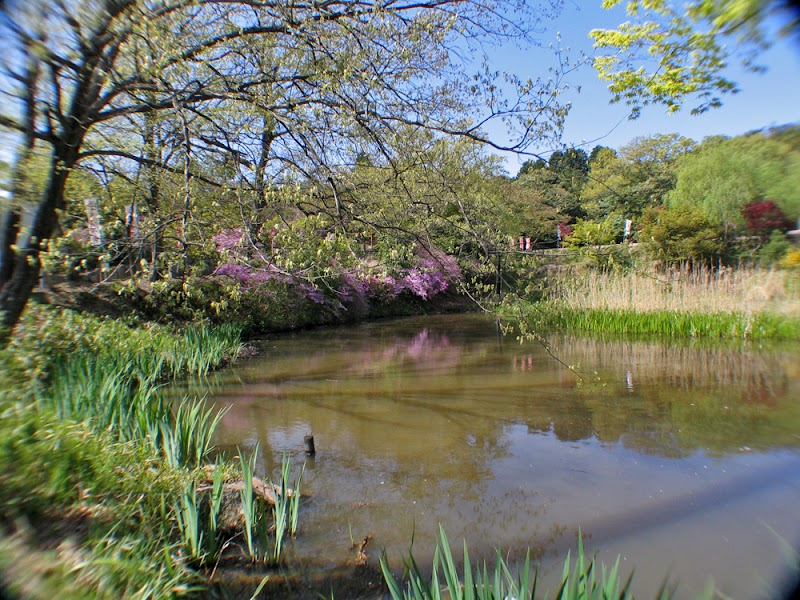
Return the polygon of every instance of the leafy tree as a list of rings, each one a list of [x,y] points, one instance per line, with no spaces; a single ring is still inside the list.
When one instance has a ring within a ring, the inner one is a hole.
[[[589,162],[587,153],[582,149],[569,148],[563,152],[559,151],[553,152],[550,158],[548,165],[549,169],[557,175],[560,182],[563,187],[573,194],[580,194],[580,191],[587,178],[587,174],[589,171]]]
[[[724,233],[721,228],[711,223],[700,210],[690,206],[678,208],[651,208],[643,214],[639,238],[654,258],[665,265],[687,262],[695,264],[710,264],[722,258],[726,250]]]
[[[694,149],[696,143],[677,134],[660,134],[634,139],[620,150],[618,156],[606,149],[599,151],[592,164],[588,182],[583,190],[582,201],[587,214],[594,219],[602,219],[611,214],[616,214],[620,217],[636,219],[648,208],[661,205],[675,184],[676,159]]]
[[[554,171],[549,168],[533,169],[517,180],[519,186],[531,198],[531,202],[541,206],[546,206],[559,215],[555,223],[566,221],[572,222],[577,218],[583,217],[584,213],[580,205],[580,197],[570,184],[572,180],[571,176]],[[555,232],[554,226],[549,231]]]
[[[748,204],[768,198],[773,200],[791,221],[800,216],[800,155],[797,150],[761,133],[721,141],[713,140],[711,144],[703,143],[696,151],[686,155],[680,160],[675,172],[675,189],[668,195],[668,204],[672,207],[691,206],[698,207],[710,222],[732,230],[745,225],[741,210]]]
[[[769,46],[772,40],[766,26],[767,18],[791,6],[793,2],[776,0],[693,0],[685,4],[666,1],[626,0],[624,4],[631,20],[614,29],[595,29],[590,34],[597,49],[612,51],[595,59],[594,65],[601,79],[607,81],[616,101],[623,101],[632,108],[632,116],[636,118],[644,105],[661,104],[674,112],[691,102],[693,113],[701,113],[722,104],[721,95],[738,92],[737,84],[726,76],[726,68],[733,62],[739,62],[751,70],[758,71],[757,59],[760,52]],[[622,0],[603,0],[604,9],[622,5]],[[793,20],[782,30],[784,34],[798,26],[798,20]]]
[[[37,0],[3,5],[0,33],[9,46],[0,91],[11,102],[9,113],[0,114],[0,125],[19,133],[18,172],[28,153],[40,145],[48,159],[29,240],[16,250],[11,244],[19,224],[19,211],[10,211],[4,226],[7,243],[0,249],[2,338],[7,341],[39,276],[41,252],[58,227],[58,211],[64,208],[66,183],[74,169],[84,164],[145,185],[158,234],[170,227],[183,251],[190,247],[192,231],[202,224],[196,219],[198,182],[232,191],[244,209],[252,189],[254,210],[265,208],[274,189],[304,183],[321,203],[313,209],[334,207],[340,229],[347,212],[337,191],[337,178],[362,150],[391,169],[396,161],[391,148],[404,127],[488,141],[479,126],[494,118],[519,125],[520,135],[510,149],[524,148],[534,138],[548,135],[559,128],[566,111],[556,102],[558,77],[524,82],[487,70],[470,77],[459,58],[466,39],[476,48],[514,38],[528,40],[540,20],[550,16],[547,1],[534,7],[508,0],[424,0],[415,3],[334,1],[319,3],[254,2],[250,0],[69,0]],[[173,174],[171,200],[163,204],[157,171]],[[499,79],[512,96],[507,103],[498,95]],[[219,173],[204,172],[203,164],[220,165]]]
[[[594,147],[589,155],[589,166],[592,167],[599,161],[608,161],[612,156],[614,157],[618,156],[616,150],[600,145]]]
[[[547,167],[547,162],[540,158],[535,159],[537,160],[526,160],[521,166],[516,176],[517,179],[530,172],[535,169],[542,169]]]

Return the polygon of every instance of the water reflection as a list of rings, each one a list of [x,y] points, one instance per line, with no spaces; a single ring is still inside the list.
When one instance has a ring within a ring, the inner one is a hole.
[[[298,557],[330,565],[347,559],[352,538],[374,535],[374,546],[399,558],[416,532],[416,551],[424,561],[440,522],[453,540],[467,539],[474,557],[490,557],[498,544],[518,556],[529,546],[540,556],[569,547],[579,526],[602,551],[624,554],[646,542],[648,549],[698,548],[696,559],[675,573],[690,596],[705,585],[708,543],[718,539],[721,526],[729,543],[715,548],[735,564],[748,564],[747,576],[725,569],[726,585],[740,597],[757,595],[751,569],[767,574],[779,547],[770,529],[794,539],[799,521],[783,503],[800,501],[800,372],[796,347],[714,346],[552,338],[546,348],[499,335],[496,323],[479,315],[459,315],[323,330],[276,337],[260,343],[261,354],[219,374],[209,396],[215,403],[232,407],[222,422],[218,443],[260,448],[259,470],[274,473],[283,451],[303,460],[303,436],[313,431],[319,455],[307,465],[307,487],[314,499],[304,512],[302,542],[294,547]],[[652,592],[666,573],[664,561],[637,565],[637,580]],[[755,545],[763,550],[753,558],[746,550]]]

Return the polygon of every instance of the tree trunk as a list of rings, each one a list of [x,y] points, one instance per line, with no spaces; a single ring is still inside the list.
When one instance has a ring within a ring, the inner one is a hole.
[[[23,46],[27,55],[26,67],[23,81],[24,85],[22,96],[22,120],[25,130],[19,145],[17,158],[13,169],[12,186],[12,203],[4,216],[2,234],[2,246],[0,246],[0,291],[10,280],[14,271],[14,264],[17,257],[14,249],[20,229],[22,219],[20,206],[26,194],[29,164],[35,145],[35,139],[33,133],[36,128],[36,101],[35,92],[40,72],[39,62],[36,54],[30,51],[30,42],[24,41]]]
[[[255,182],[256,194],[255,207],[258,212],[267,206],[266,196],[268,191],[266,172],[269,161],[272,144],[275,139],[275,125],[271,118],[265,116],[261,138],[261,144],[259,160],[256,170],[255,177]]]
[[[14,265],[16,254],[13,247],[17,240],[21,222],[21,214],[17,207],[12,206],[7,210],[3,221],[2,240],[2,247],[0,247],[0,290],[10,280],[13,273]]]
[[[73,166],[76,144],[63,153],[54,152],[50,171],[50,177],[35,215],[28,238],[16,255],[10,277],[0,292],[0,347],[6,346],[39,279],[41,269],[40,254],[43,246],[55,231],[57,223],[57,210],[63,203],[65,184],[70,170],[62,165]]]

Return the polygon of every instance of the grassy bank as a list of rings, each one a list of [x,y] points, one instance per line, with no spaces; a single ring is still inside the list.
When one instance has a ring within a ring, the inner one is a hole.
[[[0,585],[12,597],[43,598],[163,598],[189,594],[204,587],[214,566],[221,558],[266,566],[280,562],[283,543],[297,517],[297,499],[285,495],[288,471],[274,490],[275,504],[271,509],[253,487],[250,457],[208,465],[212,434],[220,416],[195,398],[175,405],[158,391],[165,381],[190,374],[203,374],[235,358],[240,349],[239,330],[232,326],[211,329],[198,324],[179,331],[161,326],[135,324],[43,307],[30,307],[9,348],[0,355]],[[226,509],[237,512],[244,506],[244,528],[224,518]],[[241,481],[240,489],[228,484]]]
[[[537,331],[552,329],[606,334],[766,340],[771,339],[800,339],[800,281],[787,272],[755,269],[676,269],[665,272],[603,272],[569,267],[556,270],[548,276],[546,299],[536,303],[510,298],[501,309],[502,314],[525,323],[528,330]]]
[[[722,339],[781,340],[800,340],[800,318],[767,313],[746,314],[738,312],[730,313],[712,312],[708,313],[657,311],[640,312],[636,310],[603,308],[587,309],[576,308],[561,302],[550,301],[538,303],[522,303],[514,309],[505,311],[505,315],[514,315],[524,319],[530,329],[535,331],[560,330],[619,335]]]

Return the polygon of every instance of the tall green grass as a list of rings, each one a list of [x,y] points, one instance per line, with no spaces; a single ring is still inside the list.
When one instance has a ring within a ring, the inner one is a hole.
[[[219,521],[225,479],[236,476],[231,465],[216,463],[211,490],[200,491],[196,483],[208,476],[202,468],[212,448],[212,434],[222,415],[200,400],[187,398],[177,404],[159,391],[164,382],[190,374],[202,374],[236,357],[240,348],[239,329],[229,326],[213,329],[199,324],[182,330],[117,321],[35,306],[26,315],[8,351],[0,354],[0,523],[19,523],[18,532],[25,522],[63,523],[88,522],[88,530],[78,527],[75,545],[68,554],[54,557],[81,597],[116,598],[160,598],[184,595],[203,586],[197,569],[209,568],[228,544],[220,538]],[[9,585],[31,597],[51,597],[45,584],[29,593],[23,578],[15,577]],[[32,556],[38,556],[39,539],[32,535],[18,538]],[[268,531],[271,512],[260,506],[256,516]],[[4,547],[0,544],[0,562],[5,561]]]
[[[538,572],[531,568],[531,561],[529,552],[519,569],[513,569],[498,550],[494,565],[491,569],[485,564],[474,564],[470,559],[466,543],[463,548],[462,567],[460,573],[444,530],[440,525],[430,578],[425,576],[411,554],[406,561],[402,581],[398,582],[392,573],[385,555],[380,558],[380,566],[392,600],[503,600],[528,598],[532,600],[537,597]],[[620,600],[633,598],[630,588],[632,575],[623,584],[619,572],[619,559],[610,570],[604,565],[586,557],[581,537],[579,536],[577,555],[574,563],[569,552],[565,560],[560,585],[553,597],[557,600]],[[665,583],[655,596],[659,600],[669,598],[672,594]]]
[[[522,315],[529,327],[540,331],[553,329],[625,335],[694,338],[746,339],[755,340],[800,340],[800,319],[768,313],[749,314],[736,312],[730,313],[713,312],[709,313],[661,311],[640,312],[630,309],[612,309],[608,308],[582,309],[568,306],[560,302],[544,302],[522,307]]]
[[[280,485],[269,484],[275,491],[275,503],[272,509],[272,521],[274,528],[271,538],[261,503],[254,493],[253,484],[253,476],[255,465],[255,452],[247,457],[239,450],[239,460],[241,464],[244,485],[240,493],[243,514],[245,522],[244,531],[245,551],[249,559],[254,562],[265,562],[275,565],[281,564],[284,560],[285,542],[286,537],[293,537],[297,534],[299,507],[301,499],[300,492],[301,481],[304,473],[304,466],[296,481],[294,489],[289,488],[289,475],[291,468],[291,461],[287,454],[282,457]]]

